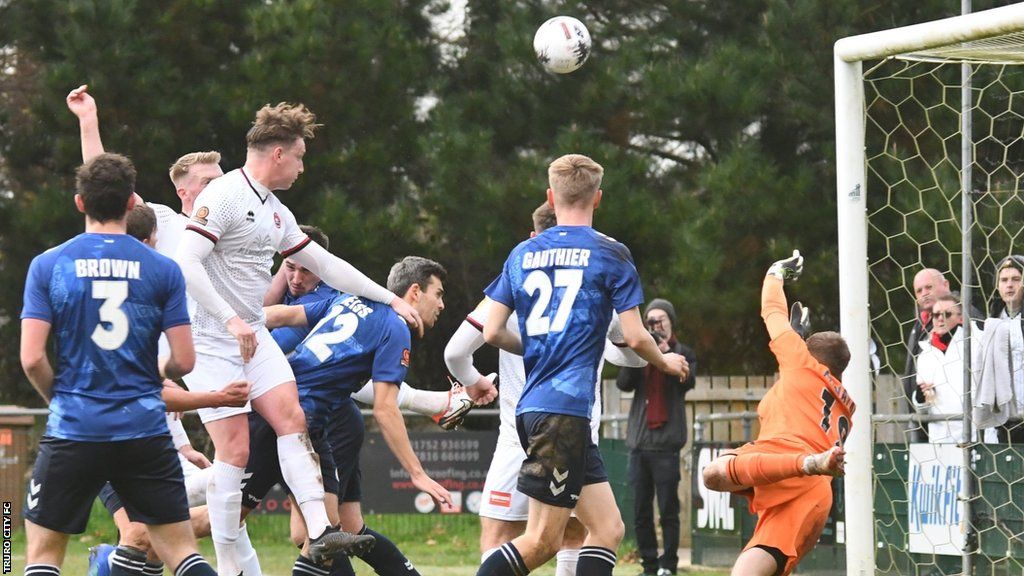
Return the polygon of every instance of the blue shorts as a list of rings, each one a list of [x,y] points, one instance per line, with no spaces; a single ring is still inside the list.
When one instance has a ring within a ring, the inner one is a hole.
[[[359,408],[355,401],[348,397],[347,401],[334,410],[326,425],[326,438],[331,451],[331,455],[337,470],[339,502],[361,502],[361,471],[359,465],[361,450],[365,436],[365,424]]]
[[[521,467],[517,485],[518,490],[530,497],[550,505],[567,508],[575,508],[582,486],[608,481],[608,477],[599,451],[592,439],[589,419],[575,416],[537,412],[517,415],[516,426],[521,444],[527,455]]]
[[[281,472],[277,446],[277,435],[271,426],[257,412],[252,412],[248,415],[250,451],[242,487],[242,506],[251,509],[257,508],[270,489],[276,484],[280,484],[285,490],[290,492]],[[311,444],[319,459],[325,492],[338,494],[338,485],[334,462],[328,445],[322,430],[311,429],[309,431]]]
[[[85,531],[93,501],[107,482],[122,502],[130,521],[152,525],[168,524],[189,520],[189,511],[182,470],[170,435],[160,435],[146,438],[111,442],[83,442],[44,437],[41,441],[27,493],[25,518],[35,524],[64,534],[76,534]]]

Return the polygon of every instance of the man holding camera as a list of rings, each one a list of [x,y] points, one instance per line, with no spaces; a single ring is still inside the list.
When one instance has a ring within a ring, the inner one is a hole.
[[[680,452],[686,443],[688,430],[684,401],[685,393],[694,388],[697,361],[693,350],[677,341],[675,334],[676,315],[673,304],[657,297],[649,303],[645,311],[646,325],[663,353],[676,353],[684,356],[691,367],[687,378],[681,381],[649,365],[644,368],[621,368],[615,385],[621,390],[634,393],[627,429],[627,445],[629,449],[629,480],[635,490],[635,528],[637,545],[645,576],[676,575],[680,527],[680,504],[678,493],[680,478]],[[653,499],[657,496],[664,546],[664,553],[659,557],[653,517]]]

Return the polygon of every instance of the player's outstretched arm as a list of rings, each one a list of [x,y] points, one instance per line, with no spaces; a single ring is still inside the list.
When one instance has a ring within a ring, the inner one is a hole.
[[[45,401],[49,402],[51,398],[54,375],[53,369],[48,358],[46,344],[51,328],[51,324],[43,320],[32,318],[24,318],[21,326],[20,359],[22,367],[29,381]]]
[[[499,302],[491,300],[488,316],[484,325],[483,336],[486,343],[518,356],[523,354],[523,345],[519,335],[507,329],[507,323],[512,311],[509,307]]]
[[[421,337],[423,333],[423,324],[418,312],[410,304],[375,282],[346,261],[332,254],[315,242],[309,242],[304,248],[288,256],[317,275],[330,286],[340,291],[387,304],[402,316],[410,326],[418,331]]]
[[[445,362],[448,369],[455,378],[464,385],[467,393],[474,402],[481,404],[493,401],[497,394],[497,390],[490,379],[480,373],[473,364],[473,355],[485,342],[481,330],[465,319],[453,335],[446,346],[444,353]]]
[[[165,380],[162,396],[169,412],[183,412],[202,408],[241,407],[248,403],[249,385],[247,381],[235,381],[228,384],[218,391],[209,392],[193,391],[186,391],[170,380]]]
[[[75,114],[79,121],[81,146],[83,162],[87,162],[98,155],[103,154],[104,150],[100,136],[99,125],[96,102],[88,92],[88,85],[82,85],[69,92],[66,98],[66,103],[70,111]]]
[[[449,492],[427,475],[412,448],[404,421],[397,404],[398,385],[393,383],[374,381],[374,399],[373,413],[387,444],[402,466],[409,474],[414,486],[430,495],[441,504],[450,504],[452,500]]]
[[[803,271],[803,259],[798,250],[794,250],[792,256],[773,263],[767,272],[762,287],[761,314],[772,340],[789,330],[793,330],[789,317],[788,306],[783,287],[785,280],[797,280]]]
[[[264,311],[266,318],[266,328],[273,329],[286,326],[299,327],[304,327],[308,326],[308,322],[304,306],[300,305],[282,305],[265,306]]]
[[[629,310],[619,313],[625,343],[642,358],[664,373],[677,376],[681,379],[685,379],[689,373],[689,367],[685,358],[679,354],[671,353],[662,353],[658,346],[644,325],[637,306]]]
[[[170,357],[160,359],[160,373],[162,377],[173,380],[178,379],[191,372],[195,363],[195,352],[192,338],[191,327],[188,323],[169,328],[163,332],[167,338],[170,350]]]

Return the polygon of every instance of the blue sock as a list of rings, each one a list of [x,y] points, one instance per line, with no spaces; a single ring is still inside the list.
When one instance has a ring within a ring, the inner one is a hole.
[[[580,550],[576,574],[590,576],[611,576],[614,567],[616,563],[616,556],[615,552],[606,548],[594,546],[584,546]]]
[[[188,556],[178,565],[174,572],[174,576],[217,576],[217,574],[204,558],[197,553]]]
[[[348,556],[344,554],[340,554],[334,557],[329,576],[355,576],[354,570]]]
[[[319,566],[311,560],[300,554],[298,558],[295,559],[295,563],[292,567],[292,576],[326,576],[330,573],[329,569]]]
[[[359,557],[373,568],[379,576],[420,576],[419,572],[390,539],[383,535],[378,533],[364,525],[359,535],[371,535],[376,539],[376,543],[372,549]]]
[[[526,576],[530,572],[515,546],[510,541],[502,546],[485,560],[477,572],[477,576]]]

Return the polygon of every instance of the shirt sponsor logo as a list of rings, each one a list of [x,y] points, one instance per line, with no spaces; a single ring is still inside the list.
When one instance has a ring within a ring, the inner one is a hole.
[[[279,215],[276,211],[273,216],[275,226],[278,228],[282,227],[281,226],[281,220]]]
[[[254,222],[254,214],[252,210],[248,211],[245,218],[247,222]]]
[[[209,214],[209,208],[204,206],[198,209],[193,216],[191,220],[205,226],[208,224],[207,218]]]

